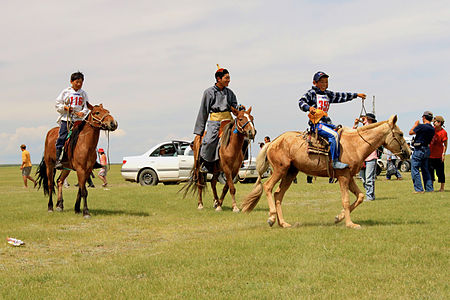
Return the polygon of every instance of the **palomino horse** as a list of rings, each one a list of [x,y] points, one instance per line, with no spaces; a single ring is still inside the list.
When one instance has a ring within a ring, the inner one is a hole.
[[[251,114],[251,107],[246,111],[238,111],[232,107],[232,112],[235,116],[234,122],[229,124],[224,131],[221,139],[221,143],[219,151],[219,162],[213,166],[213,176],[211,182],[211,186],[214,197],[214,206],[217,211],[221,211],[224,198],[229,188],[232,199],[232,208],[234,212],[240,212],[236,204],[235,195],[236,189],[233,180],[238,173],[243,161],[243,150],[244,138],[254,139],[256,132],[253,122],[253,117]],[[193,148],[195,161],[193,169],[191,173],[191,180],[185,188],[185,195],[191,189],[195,189],[194,182],[198,190],[198,209],[203,209],[202,193],[206,185],[206,174],[198,172],[200,168],[199,157],[199,153],[201,142],[201,136],[195,136]],[[226,181],[220,198],[218,198],[216,187],[219,175],[222,170],[225,173]]]
[[[88,177],[91,173],[96,160],[96,148],[99,140],[100,130],[114,131],[118,127],[117,123],[107,110],[103,108],[102,104],[93,106],[88,104],[91,111],[86,119],[72,132],[72,136],[65,151],[65,157],[68,157],[63,162],[64,167],[58,180],[58,198],[56,208],[59,211],[64,211],[62,190],[63,182],[70,172],[70,170],[75,170],[77,174],[79,186],[75,206],[75,213],[81,213],[80,207],[81,197],[84,201],[83,214],[85,218],[90,216],[87,204],[87,196],[88,194],[85,183]],[[39,184],[39,188],[43,183],[44,194],[49,196],[48,211],[52,213],[53,207],[52,194],[55,192],[54,187],[55,183],[54,180],[55,172],[54,168],[56,160],[56,150],[55,143],[58,136],[59,127],[55,127],[48,132],[46,138],[44,156],[37,171]]]
[[[402,159],[410,158],[411,152],[403,137],[403,133],[396,124],[398,116],[394,115],[386,121],[380,122],[354,129],[345,128],[340,130],[341,161],[350,165],[348,169],[334,170],[326,164],[330,163],[323,155],[307,154],[307,142],[301,136],[300,132],[286,132],[270,143],[265,145],[257,157],[257,170],[260,175],[253,189],[245,198],[242,207],[243,212],[251,212],[258,202],[264,190],[267,196],[270,210],[268,222],[271,227],[277,218],[279,226],[284,227],[292,226],[284,220],[281,207],[283,197],[299,171],[315,176],[326,177],[330,176],[329,172],[334,172],[333,177],[337,177],[340,185],[343,209],[340,214],[335,217],[336,224],[345,218],[346,226],[350,228],[360,228],[360,225],[353,223],[349,215],[364,199],[364,195],[354,181],[354,176],[360,169],[364,160],[369,154],[382,145],[391,151]],[[265,183],[261,185],[261,176],[271,164],[273,173]],[[356,201],[350,205],[348,189],[356,196]],[[275,185],[281,178],[281,183],[274,194],[275,204],[272,197],[272,191]]]

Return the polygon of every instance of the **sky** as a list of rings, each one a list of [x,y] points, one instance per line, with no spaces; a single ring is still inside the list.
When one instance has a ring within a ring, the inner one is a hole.
[[[70,85],[70,74],[79,70],[85,74],[84,88],[92,104],[103,104],[118,121],[119,129],[110,134],[109,145],[106,133],[101,134],[98,147],[107,148],[112,163],[121,163],[124,156],[142,154],[159,142],[177,139],[191,141],[203,91],[215,83],[216,63],[229,70],[231,77],[230,86],[241,104],[252,108],[257,134],[252,151],[256,154],[259,142],[268,134],[272,139],[286,131],[307,129],[307,115],[298,108],[298,99],[311,87],[313,74],[320,69],[329,75],[329,91],[366,93],[368,97],[364,104],[368,112],[373,110],[372,102],[375,96],[375,112],[380,122],[397,113],[398,124],[406,135],[425,110],[450,118],[450,15],[450,1],[369,1],[357,0],[229,1],[197,0],[185,1],[68,1],[45,0],[41,1],[1,1],[0,20],[1,45],[0,50],[0,164],[21,164],[20,144],[26,144],[33,163],[39,163],[43,155],[46,132],[56,125],[55,99],[62,90]],[[329,113],[334,123],[350,127],[361,112],[361,101],[356,99],[350,102],[331,105]]]

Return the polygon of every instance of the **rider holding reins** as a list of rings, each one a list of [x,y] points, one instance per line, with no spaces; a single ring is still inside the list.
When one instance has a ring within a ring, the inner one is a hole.
[[[216,84],[204,91],[200,108],[198,114],[193,133],[201,137],[203,134],[207,124],[207,130],[205,135],[203,138],[200,150],[201,167],[200,171],[205,173],[211,171],[213,163],[219,159],[218,148],[220,123],[224,120],[233,120],[231,113],[231,106],[239,110],[237,99],[232,90],[228,88],[230,81],[229,70],[219,67],[215,74]]]
[[[328,86],[328,80],[329,76],[323,72],[316,72],[313,77],[313,87],[299,99],[299,105],[300,109],[306,112],[310,112],[313,116],[318,110],[328,113],[330,103],[341,103],[353,100],[353,99],[358,97],[365,99],[367,95],[360,93],[355,93],[335,92],[327,90]],[[313,122],[309,121],[310,126],[313,131],[317,129],[319,135],[327,139],[330,144],[330,152],[332,159],[332,165],[334,169],[343,169],[349,166],[348,165],[339,161],[339,137],[336,131],[336,126],[332,124],[331,120],[326,114],[315,125]]]
[[[81,89],[84,81],[84,75],[80,72],[72,73],[70,80],[71,86],[62,91],[57,98],[55,108],[60,115],[57,121],[60,124],[59,135],[56,141],[56,162],[55,169],[62,169],[61,156],[62,150],[68,134],[68,122],[71,123],[84,120],[89,113],[89,109],[87,105],[88,99],[87,93]],[[69,124],[70,127],[73,124]]]

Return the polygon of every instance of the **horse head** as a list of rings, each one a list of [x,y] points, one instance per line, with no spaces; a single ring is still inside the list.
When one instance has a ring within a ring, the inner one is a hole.
[[[118,124],[107,109],[103,108],[103,104],[93,106],[89,104],[88,103],[88,107],[91,111],[87,119],[87,121],[91,126],[99,128],[104,130],[113,131],[117,129],[118,128]]]
[[[252,107],[251,106],[248,110],[244,110],[240,111],[236,109],[233,107],[231,107],[232,112],[235,116],[235,120],[234,120],[236,128],[237,131],[243,134],[252,140],[255,138],[256,132],[253,121],[253,117],[251,114]]]
[[[385,147],[391,151],[394,155],[398,156],[401,160],[408,159],[411,155],[411,151],[404,138],[403,133],[396,124],[397,122],[397,115],[392,115],[387,122],[390,129],[390,131],[387,135],[384,144]]]

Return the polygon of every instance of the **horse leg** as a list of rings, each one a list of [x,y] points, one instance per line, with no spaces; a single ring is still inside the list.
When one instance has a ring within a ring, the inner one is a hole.
[[[81,204],[81,189],[79,186],[78,191],[75,204],[74,210],[76,214],[82,213],[81,212],[80,206]]]
[[[346,226],[348,228],[352,228],[359,229],[362,227],[361,226],[352,222],[350,216],[349,192],[350,175],[348,169],[346,173],[347,174],[338,176],[338,180],[340,185],[341,193],[341,198],[343,207]]]
[[[278,188],[274,194],[276,209],[278,221],[279,226],[284,228],[288,227],[292,226],[286,222],[285,221],[283,217],[282,208],[281,209],[282,200],[286,191],[287,191],[295,177],[297,176],[298,172],[298,170],[294,170],[296,171],[291,171],[287,173],[285,177],[283,177],[280,184]]]
[[[201,173],[196,170],[197,174],[197,179],[198,199],[198,207],[196,207],[200,210],[203,209],[203,204],[202,199],[203,193],[203,189],[206,184],[206,175],[205,175]]]
[[[223,188],[222,193],[219,199],[217,204],[216,211],[221,211],[222,209],[222,205],[225,197],[229,189],[228,181],[228,179]]]
[[[56,206],[56,210],[60,212],[62,212],[64,208],[63,201],[63,185],[64,181],[67,177],[70,172],[70,171],[67,170],[63,170],[57,182],[58,192],[58,198]]]
[[[48,190],[49,197],[48,208],[48,212],[53,212],[53,204],[52,197],[54,186],[54,177],[53,179],[54,173],[53,166],[47,164],[47,168],[46,173],[47,171]]]
[[[84,201],[83,210],[83,214],[84,218],[90,218],[90,215],[87,203],[87,199],[88,193],[87,189],[85,185],[83,185],[83,187],[81,189],[81,198],[82,196]]]
[[[214,203],[214,208],[217,208],[218,206],[219,200],[217,192],[216,183],[217,185],[217,176],[219,175],[214,175],[211,181],[211,186],[213,193],[214,200],[213,205]]]
[[[361,191],[357,185],[353,177],[351,177],[349,183],[349,188],[352,193],[356,196],[356,201],[354,202],[350,205],[350,212],[351,212],[359,205],[363,202],[365,195],[365,194],[361,192]],[[345,215],[345,211],[343,209],[338,216],[335,217],[335,223],[338,223],[344,219]]]
[[[274,201],[272,196],[272,192],[273,188],[278,181],[282,178],[283,172],[279,167],[279,166],[273,168],[273,172],[269,179],[263,184],[264,190],[265,191],[268,202],[269,208],[269,217],[267,221],[267,222],[271,227],[274,224],[277,218],[277,212]]]

